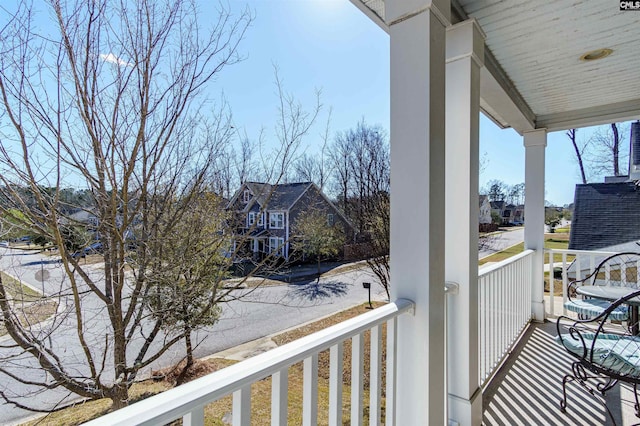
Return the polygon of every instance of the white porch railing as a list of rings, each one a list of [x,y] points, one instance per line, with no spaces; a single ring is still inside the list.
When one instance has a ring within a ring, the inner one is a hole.
[[[545,252],[545,262],[549,262],[545,267],[545,272],[548,266],[549,297],[549,302],[547,310],[547,314],[551,316],[561,315],[566,315],[569,313],[564,308],[564,304],[567,299],[567,286],[572,279],[582,279],[591,273],[605,257],[615,254],[615,252],[597,251],[575,250],[547,249]],[[561,267],[561,279],[562,293],[560,302],[555,294],[558,289],[554,277],[554,267]],[[569,268],[571,268],[573,278],[569,277]]]
[[[342,425],[343,342],[352,339],[351,424],[361,425],[363,416],[363,398],[364,332],[371,330],[369,416],[375,420],[370,424],[379,424],[381,419],[382,335],[382,325],[386,322],[387,327],[386,388],[386,414],[387,424],[392,424],[395,414],[395,377],[397,317],[414,309],[413,301],[400,299],[382,307],[236,364],[176,388],[167,391],[87,423],[89,425],[163,425],[181,418],[184,425],[203,425],[205,405],[233,393],[232,421],[234,426],[247,426],[251,424],[251,384],[267,377],[272,376],[271,411],[271,425],[287,425],[288,370],[294,363],[303,362],[303,425],[315,425],[317,421],[318,403],[318,354],[325,350],[330,349],[329,408],[329,425]]]
[[[531,302],[532,262],[534,251],[526,251],[496,264],[480,268],[478,276],[478,283],[480,338],[480,382],[483,387],[493,373],[500,364],[531,319]]]

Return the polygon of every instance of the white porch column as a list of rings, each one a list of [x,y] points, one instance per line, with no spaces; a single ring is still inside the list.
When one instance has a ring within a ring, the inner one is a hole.
[[[446,198],[445,206],[446,218],[446,248],[445,279],[459,284],[459,294],[448,296],[447,340],[448,388],[448,417],[461,425],[480,425],[482,421],[482,394],[479,385],[478,258],[479,197],[478,193],[479,165],[480,69],[483,65],[484,51],[484,34],[474,19],[447,28],[446,59]]]
[[[391,237],[390,255],[392,275],[391,299],[408,298],[416,303],[415,315],[399,317],[397,343],[397,397],[395,425],[443,425],[445,421],[444,408],[445,373],[444,368],[444,235],[445,89],[445,26],[448,21],[450,6],[449,1],[399,0],[386,0],[385,5],[390,37],[391,121]]]
[[[536,251],[533,261],[532,282],[532,313],[536,321],[544,321],[545,314],[544,299],[544,256],[543,252],[544,248],[545,210],[544,204],[545,186],[545,150],[547,142],[547,134],[546,129],[539,129],[524,133],[525,159],[525,249],[531,249]]]

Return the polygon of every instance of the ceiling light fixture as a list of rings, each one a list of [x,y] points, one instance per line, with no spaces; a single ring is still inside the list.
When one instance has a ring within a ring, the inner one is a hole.
[[[602,59],[608,56],[612,53],[613,53],[613,50],[608,48],[601,48],[603,49],[598,49],[591,51],[588,52],[582,55],[580,58],[581,61],[592,61]]]

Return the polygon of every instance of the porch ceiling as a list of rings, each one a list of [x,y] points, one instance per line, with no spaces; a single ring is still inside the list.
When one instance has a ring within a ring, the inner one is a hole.
[[[512,127],[519,132],[537,128],[556,130],[640,118],[640,12],[619,11],[619,2],[575,0],[454,0],[452,4],[452,21],[456,22],[474,17],[486,34],[486,66],[481,83],[481,107],[492,119],[503,127]],[[351,0],[386,31],[383,0]],[[579,58],[588,51],[606,48],[614,50],[609,57],[593,61],[583,61]]]

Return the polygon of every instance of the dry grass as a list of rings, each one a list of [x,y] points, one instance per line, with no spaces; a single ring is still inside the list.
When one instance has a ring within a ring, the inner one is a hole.
[[[77,425],[98,417],[107,413],[112,405],[108,399],[89,401],[50,414],[38,420],[27,423],[27,425]],[[286,332],[272,338],[279,345],[285,344],[366,312],[365,304]],[[251,405],[252,417],[252,425],[270,425],[271,401],[271,377],[255,382],[251,387],[252,401]],[[289,367],[288,424],[297,425],[302,423],[303,367],[301,362]],[[329,387],[329,352],[325,351],[319,355],[318,382],[318,425],[328,425]],[[225,426],[230,424],[232,407],[232,396],[230,395],[205,406],[205,426]],[[171,388],[177,374],[168,370],[163,372],[166,377],[160,381],[149,380],[135,384],[131,390],[132,401],[143,399]],[[351,341],[346,341],[344,345],[343,390],[343,424],[349,424],[351,404],[350,395],[351,373]],[[363,396],[364,416],[364,424],[368,424],[369,348],[370,333],[366,331],[364,346],[364,392]],[[198,369],[202,375],[235,364],[236,361],[214,358],[199,362]],[[384,326],[382,336],[384,342],[386,338]],[[385,344],[381,357],[385,358]],[[373,303],[377,307],[383,303]],[[384,397],[382,407],[384,416]]]
[[[57,301],[44,298],[41,294],[30,288],[24,285],[19,281],[3,272],[0,272],[2,276],[2,282],[11,300],[13,311],[23,326],[27,327],[44,321],[52,316],[57,310]],[[6,329],[2,323],[2,319],[0,317],[0,336],[7,334]]]
[[[18,280],[10,276],[3,272],[0,272],[1,277],[3,285],[5,289],[9,294],[13,300],[27,303],[37,301],[42,299],[42,294],[38,292],[29,287],[24,285]]]
[[[81,402],[73,406],[50,413],[45,416],[24,424],[28,426],[41,426],[78,425],[106,414],[110,410],[111,402],[107,399],[100,400]],[[171,388],[166,382],[158,382],[146,381],[132,385],[130,392],[131,401],[138,401]]]
[[[252,288],[262,286],[273,286],[288,285],[285,282],[266,278],[258,277],[248,277],[244,278],[234,278],[225,280],[221,283],[225,287],[235,287],[239,285]]]
[[[342,274],[354,271],[356,271],[368,268],[366,261],[362,261],[358,262],[341,265],[322,274],[322,277],[329,277],[335,275]]]

